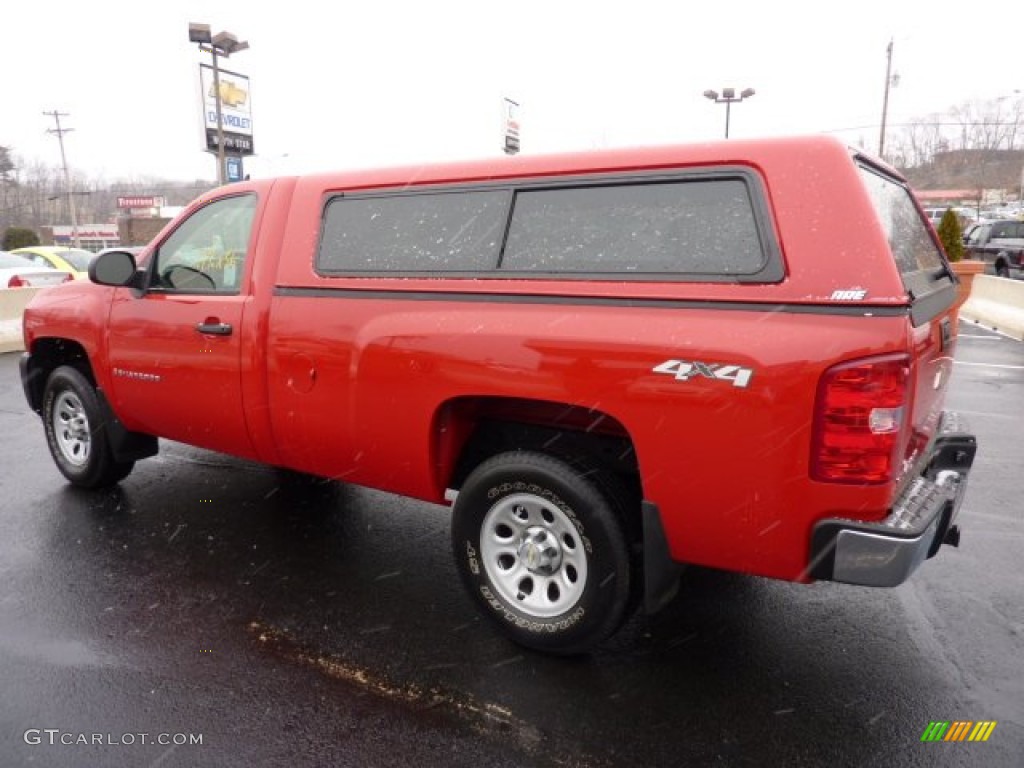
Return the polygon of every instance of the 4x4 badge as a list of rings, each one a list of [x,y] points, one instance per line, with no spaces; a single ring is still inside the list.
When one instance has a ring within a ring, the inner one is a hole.
[[[744,388],[748,386],[753,376],[753,370],[748,368],[730,364],[706,363],[698,361],[687,361],[672,359],[664,362],[654,367],[651,372],[672,375],[678,381],[688,381],[698,376],[710,379],[732,382],[735,387]]]

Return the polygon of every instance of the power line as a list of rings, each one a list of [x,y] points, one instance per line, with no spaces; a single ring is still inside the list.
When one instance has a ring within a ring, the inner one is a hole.
[[[64,145],[63,135],[75,129],[61,127],[60,118],[69,116],[68,113],[63,113],[55,110],[51,112],[43,112],[43,114],[53,117],[56,125],[56,129],[48,129],[47,132],[56,135],[59,141],[63,171],[72,223],[72,236],[74,248],[80,248],[80,243],[78,231],[77,213],[69,175]]]
[[[887,123],[888,127],[947,127],[951,126],[963,128],[982,127],[1019,126],[1024,127],[1024,121],[1018,122],[982,122],[978,121],[964,122],[929,121],[922,121],[899,123]],[[822,133],[835,133],[847,131],[871,129],[878,127],[878,124],[865,124],[841,128],[824,129]]]

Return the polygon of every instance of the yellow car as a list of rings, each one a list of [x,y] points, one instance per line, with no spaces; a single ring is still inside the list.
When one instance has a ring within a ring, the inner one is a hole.
[[[39,266],[63,270],[71,273],[75,279],[88,279],[88,264],[96,255],[88,250],[70,248],[59,246],[33,246],[16,249],[10,252],[23,256]]]

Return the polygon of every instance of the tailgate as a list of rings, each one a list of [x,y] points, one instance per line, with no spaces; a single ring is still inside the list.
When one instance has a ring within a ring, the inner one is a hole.
[[[910,334],[912,395],[910,420],[911,434],[905,470],[915,470],[914,475],[921,470],[920,461],[928,455],[928,449],[936,437],[941,419],[948,384],[952,371],[955,342],[956,312],[955,306],[956,292],[955,284],[942,288],[939,296],[932,300],[915,299]]]
[[[902,281],[910,305],[908,335],[912,389],[909,415],[910,431],[903,477],[918,473],[938,430],[948,383],[952,369],[955,340],[957,283],[933,228],[929,225],[906,183],[892,177],[873,167],[860,166],[887,237],[891,254]]]

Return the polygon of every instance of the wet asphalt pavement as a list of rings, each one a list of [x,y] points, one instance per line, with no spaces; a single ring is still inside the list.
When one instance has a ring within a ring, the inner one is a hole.
[[[260,466],[168,442],[114,491],[88,494],[68,487],[49,459],[40,422],[23,402],[14,353],[0,360],[0,766],[125,767],[374,766],[1021,766],[1024,762],[1024,470],[1021,464],[1024,345],[965,324],[961,332],[949,406],[965,413],[981,444],[962,516],[962,547],[945,547],[904,586],[885,591],[824,583],[802,586],[699,569],[688,570],[680,596],[658,617],[637,617],[598,653],[578,659],[546,659],[498,637],[463,595],[451,562],[446,509],[344,485],[301,482]],[[921,743],[922,732],[932,720],[998,721],[987,743]]]

